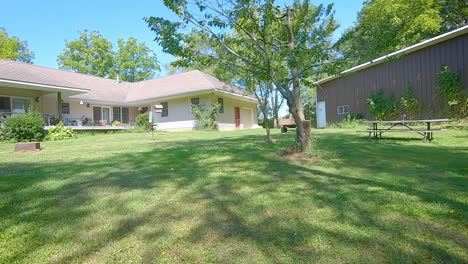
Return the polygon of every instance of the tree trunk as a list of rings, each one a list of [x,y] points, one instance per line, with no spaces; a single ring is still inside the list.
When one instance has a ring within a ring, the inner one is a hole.
[[[264,116],[264,121],[266,133],[266,142],[269,143],[273,143],[273,140],[271,135],[270,126],[270,119],[268,117],[268,113],[266,109],[266,107],[262,107],[262,111]]]
[[[311,132],[310,127],[311,129],[310,120],[306,121],[305,118],[303,109],[301,96],[300,93],[295,93],[293,98],[289,98],[287,101],[290,112],[295,122],[296,126],[296,147],[297,151],[302,152],[309,152],[311,149]]]

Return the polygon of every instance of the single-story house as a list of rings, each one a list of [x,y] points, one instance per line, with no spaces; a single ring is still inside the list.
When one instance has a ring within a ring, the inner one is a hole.
[[[430,117],[437,87],[437,77],[441,67],[446,65],[450,70],[458,73],[462,84],[466,89],[468,85],[468,25],[460,28],[373,60],[346,70],[337,75],[320,80],[315,83],[317,90],[317,127],[324,127],[328,124],[339,121],[349,113],[356,114],[363,114],[366,118],[370,118],[367,107],[367,98],[381,88],[387,96],[393,93],[398,97],[402,95],[405,89],[409,86],[413,88],[415,95],[423,104],[423,117]]]
[[[213,103],[222,104],[218,118],[218,128],[222,130],[233,129],[258,128],[257,113],[257,99],[241,90],[200,71],[196,70],[154,79],[132,83],[65,71],[7,60],[0,60],[0,115],[7,115],[24,112],[32,109],[44,114],[48,122],[61,120],[67,125],[74,125],[78,126],[93,125],[97,123],[110,125],[115,119],[124,125],[133,125],[137,115],[154,108],[154,105],[163,105],[162,113],[153,113],[153,121],[160,130],[189,130],[197,126],[191,111],[192,104],[202,104],[209,106]]]

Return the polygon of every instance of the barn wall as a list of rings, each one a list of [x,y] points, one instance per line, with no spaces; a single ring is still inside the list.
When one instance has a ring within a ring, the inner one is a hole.
[[[415,95],[422,103],[424,108],[423,117],[435,117],[431,110],[436,93],[436,87],[437,75],[442,65],[448,65],[449,69],[458,73],[465,89],[468,89],[468,34],[460,36],[411,53],[392,61],[380,64],[334,80],[322,84],[317,89],[317,93],[318,101],[326,101],[326,107],[327,123],[337,122],[342,119],[344,115],[338,115],[337,111],[337,107],[341,105],[350,105],[350,113],[359,113],[364,114],[367,118],[371,118],[368,113],[366,101],[368,97],[379,89],[383,89],[387,97],[393,93],[398,97],[402,95],[406,87],[410,86],[414,89]]]

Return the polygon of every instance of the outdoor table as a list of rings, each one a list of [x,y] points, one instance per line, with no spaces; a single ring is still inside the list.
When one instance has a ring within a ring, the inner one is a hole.
[[[450,119],[424,119],[422,120],[405,120],[383,121],[376,121],[378,120],[370,121],[364,121],[365,125],[366,124],[372,125],[372,127],[364,131],[356,131],[359,132],[369,132],[369,140],[372,134],[374,139],[381,138],[383,133],[394,132],[412,132],[417,133],[423,136],[423,141],[426,142],[433,140],[433,133],[447,131],[444,129],[434,129],[430,127],[432,123],[448,122]],[[414,124],[419,124],[417,123],[426,124],[426,129],[417,129],[409,125]],[[390,125],[389,127],[383,128],[379,128],[379,125]]]

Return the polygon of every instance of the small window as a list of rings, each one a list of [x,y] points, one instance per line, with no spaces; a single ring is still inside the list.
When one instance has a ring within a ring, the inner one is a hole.
[[[11,112],[11,102],[10,97],[0,97],[0,112]]]
[[[220,106],[219,114],[220,113],[224,113],[224,107],[223,98],[218,98],[218,103]]]
[[[124,124],[128,124],[129,122],[129,108],[125,107],[122,107],[122,114],[121,119],[122,117],[122,123]]]
[[[17,113],[25,113],[30,111],[31,109],[32,101],[31,99],[21,98],[17,98],[13,97],[12,100],[12,111],[10,112]]]
[[[349,109],[349,105],[341,105],[343,106],[338,106],[337,109],[337,111],[339,115],[348,114],[350,112]]]
[[[194,105],[199,105],[199,98],[198,97],[196,98],[191,98],[191,104]]]
[[[167,117],[168,115],[168,102],[162,102],[161,104],[163,107],[161,114],[161,117]]]
[[[62,103],[62,114],[70,114],[70,104],[68,103]]]
[[[119,107],[113,107],[113,120],[117,121],[122,122],[121,113],[121,108]]]

